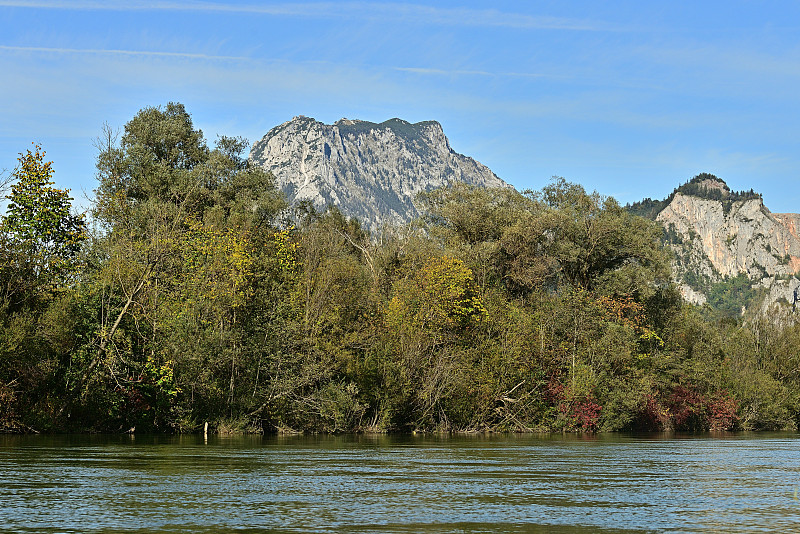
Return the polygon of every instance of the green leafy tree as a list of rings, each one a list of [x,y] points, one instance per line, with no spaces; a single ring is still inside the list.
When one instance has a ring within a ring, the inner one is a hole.
[[[668,256],[660,244],[661,230],[658,225],[643,218],[634,216],[625,211],[613,198],[604,197],[596,193],[587,194],[581,186],[572,184],[561,178],[556,178],[536,196],[551,208],[549,228],[544,232],[551,238],[547,253],[558,263],[558,276],[574,287],[606,294],[648,296],[660,285],[669,284]]]
[[[45,152],[36,144],[34,149],[20,155],[18,167],[8,176],[12,183],[7,212],[0,222],[0,427],[25,428],[21,420],[35,420],[42,405],[61,392],[59,376],[62,370],[59,359],[61,338],[48,320],[63,306],[78,273],[77,257],[86,235],[83,217],[72,213],[68,191],[54,187],[52,162],[45,161]],[[54,412],[58,410],[45,407],[45,411]]]
[[[469,360],[466,356],[465,346],[475,341],[474,336],[477,325],[486,320],[487,310],[474,282],[472,271],[459,259],[446,256],[426,258],[419,268],[411,262],[401,269],[385,311],[385,322],[393,350],[397,376],[388,377],[398,395],[405,399],[401,406],[396,406],[395,422],[399,424],[448,427],[449,421],[445,407],[451,399],[465,389],[464,375],[468,374]]]
[[[90,380],[99,380],[101,384],[119,384],[135,390],[146,365],[171,365],[177,388],[185,384],[191,400],[195,389],[204,396],[206,412],[226,410],[231,414],[240,376],[247,371],[247,360],[241,352],[242,322],[236,311],[247,302],[252,275],[249,267],[259,232],[269,231],[273,217],[285,205],[270,174],[249,163],[243,154],[248,145],[244,139],[222,137],[211,150],[182,104],[171,103],[164,107],[145,108],[126,124],[120,139],[107,127],[99,144],[98,175],[94,214],[105,230],[95,244],[102,259],[93,274],[96,291],[102,295],[104,311],[93,358],[83,363],[84,377],[80,381],[82,393],[89,391]],[[184,407],[187,422],[193,417],[191,405]],[[160,424],[171,424],[163,416]]]
[[[419,195],[427,211],[428,227],[431,235],[442,242],[453,253],[462,258],[473,272],[476,284],[483,290],[493,285],[509,286],[514,285],[511,274],[522,274],[515,271],[516,255],[508,250],[517,244],[510,244],[509,231],[517,225],[534,222],[543,208],[540,204],[510,188],[486,189],[462,184],[447,188],[443,188]]]
[[[83,216],[72,214],[70,191],[54,188],[52,161],[45,161],[45,152],[36,144],[34,151],[29,150],[18,158],[19,164],[12,174],[14,180],[8,200],[7,213],[0,226],[4,242],[4,270],[13,269],[26,273],[29,283],[34,281],[49,286],[61,284],[75,267],[75,259],[86,236],[86,229]],[[7,283],[4,288],[7,297],[25,286],[24,281],[19,281],[17,288]]]
[[[419,271],[411,272],[407,277],[397,281],[393,297],[387,307],[387,324],[399,331],[406,326],[415,330],[411,337],[417,337],[423,332],[428,333],[438,341],[446,332],[459,331],[470,326],[473,322],[482,320],[487,313],[475,286],[472,273],[461,260],[444,256],[440,258],[430,258]]]

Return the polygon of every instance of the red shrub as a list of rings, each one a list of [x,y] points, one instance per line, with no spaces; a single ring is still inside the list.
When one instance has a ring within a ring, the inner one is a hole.
[[[577,428],[585,432],[597,432],[602,407],[591,399],[587,398],[583,400],[576,402],[572,405],[572,412],[571,416]]]
[[[727,392],[723,391],[718,394],[711,402],[709,407],[710,411],[710,430],[715,431],[721,431],[732,430],[738,425],[739,419],[737,414],[738,404]]]

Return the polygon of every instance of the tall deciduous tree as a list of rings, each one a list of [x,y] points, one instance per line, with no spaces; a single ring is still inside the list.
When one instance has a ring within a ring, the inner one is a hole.
[[[54,187],[52,162],[45,161],[45,152],[36,144],[33,151],[29,150],[18,158],[19,164],[9,177],[12,182],[6,214],[0,221],[0,427],[21,428],[19,419],[35,420],[37,410],[32,409],[41,396],[56,395],[55,388],[47,388],[60,373],[55,347],[59,343],[47,317],[56,315],[78,274],[76,257],[86,236],[83,217],[72,213],[68,191]]]
[[[667,254],[660,245],[661,229],[651,221],[630,215],[612,198],[600,196],[597,192],[589,194],[579,185],[570,183],[562,178],[557,178],[535,196],[551,208],[545,233],[548,238],[547,254],[557,263],[559,277],[574,287],[605,294],[649,296],[657,286],[667,284],[669,280],[669,266]]]
[[[188,365],[178,366],[176,377],[193,384],[197,382],[186,374],[221,368],[227,357],[228,381],[228,406],[232,402],[240,360],[240,339],[231,331],[237,323],[235,311],[247,294],[254,234],[269,224],[284,205],[271,176],[242,157],[248,143],[243,139],[222,137],[211,150],[182,104],[171,103],[164,107],[143,108],[126,126],[120,140],[107,128],[99,146],[95,215],[107,230],[98,243],[104,258],[96,277],[107,308],[95,355],[87,367],[87,378],[103,360],[106,368],[114,368],[115,361],[132,370],[142,366],[144,358],[157,359],[158,366],[184,356]],[[205,391],[220,388],[205,381]]]
[[[25,298],[24,293],[34,286],[49,287],[63,283],[75,265],[74,260],[87,234],[83,217],[72,213],[69,191],[54,187],[52,162],[45,160],[45,153],[39,145],[35,145],[34,151],[28,150],[18,158],[19,164],[10,177],[15,180],[11,187],[11,194],[6,197],[9,201],[7,212],[0,225],[3,242],[2,252],[3,258],[0,277],[4,283],[2,288],[5,299]]]

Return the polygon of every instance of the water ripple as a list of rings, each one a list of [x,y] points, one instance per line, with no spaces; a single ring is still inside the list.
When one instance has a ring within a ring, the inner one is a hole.
[[[800,482],[800,441],[795,434],[751,434],[722,437],[606,436],[588,438],[567,436],[421,437],[360,436],[271,438],[210,438],[207,443],[198,437],[0,436],[0,531],[17,532],[465,532],[767,532],[800,530],[800,502],[793,497]]]

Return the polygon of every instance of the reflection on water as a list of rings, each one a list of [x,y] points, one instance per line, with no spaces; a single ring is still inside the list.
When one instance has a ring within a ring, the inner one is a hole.
[[[414,436],[258,437],[147,436],[0,436],[0,531],[27,532],[461,532],[751,532],[800,531],[800,504],[794,496],[800,480],[800,436],[786,433],[683,436],[503,436],[425,437]]]

